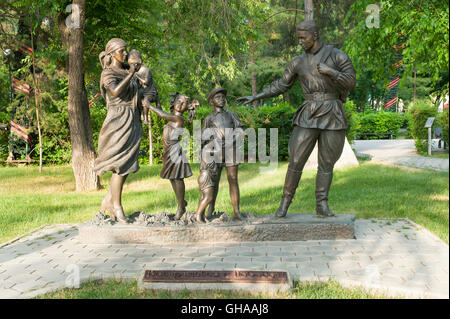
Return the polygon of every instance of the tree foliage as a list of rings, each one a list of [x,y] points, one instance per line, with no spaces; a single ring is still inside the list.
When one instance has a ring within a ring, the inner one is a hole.
[[[276,78],[281,76],[287,63],[302,52],[295,35],[295,26],[304,19],[303,0],[118,0],[88,0],[86,4],[86,22],[84,36],[84,49],[85,83],[89,101],[99,92],[100,65],[97,57],[111,37],[121,37],[129,46],[142,52],[145,64],[151,68],[164,108],[168,109],[169,94],[178,91],[198,99],[205,106],[207,93],[215,86],[222,86],[228,89],[228,102],[235,105],[235,98],[252,93],[252,73],[256,80],[257,91],[261,90]],[[404,73],[398,96],[407,103],[413,99],[413,67],[417,69],[416,98],[421,99],[432,93],[443,97],[448,90],[448,2],[435,0],[380,0],[380,28],[366,28],[366,6],[374,2],[367,0],[313,0],[314,14],[323,41],[344,49],[350,56],[357,71],[358,80],[356,88],[349,96],[350,101],[345,109],[363,111],[372,108],[369,98],[373,99],[376,108],[382,101],[385,91],[389,66],[394,52],[393,45],[399,44],[399,34],[404,34],[403,62]],[[68,87],[66,66],[68,53],[63,26],[71,12],[66,10],[73,1],[67,0],[2,0],[0,4],[0,50],[10,48],[14,53],[9,61],[0,53],[0,121],[5,122],[11,116],[21,124],[26,126],[34,144],[37,140],[33,99],[15,92],[13,102],[9,103],[8,67],[11,62],[13,76],[31,84],[30,58],[19,49],[23,45],[29,45],[33,33],[37,66],[40,70],[38,81],[42,108],[41,115],[45,163],[61,163],[70,160],[71,143],[69,137],[67,107]],[[284,110],[286,103],[296,108],[303,102],[303,92],[297,82],[290,91],[282,96],[264,101],[264,112],[275,114],[270,108],[276,106]],[[96,98],[90,107],[94,146],[97,142],[98,133],[106,113],[106,106],[103,98]],[[156,158],[161,151],[159,131],[164,122],[152,114],[154,151]],[[2,148],[0,155],[4,159],[6,132],[0,133]],[[145,135],[142,144],[143,159],[148,151],[148,140]],[[277,122],[286,129],[290,130],[290,121]]]
[[[406,70],[404,74],[411,75],[414,67],[419,74],[430,76],[434,81],[438,81],[441,72],[449,70],[449,6],[448,1],[430,0],[384,0],[379,2],[380,9],[379,26],[370,28],[366,25],[366,20],[372,20],[366,11],[368,5],[373,4],[372,0],[362,0],[354,3],[347,15],[347,19],[355,19],[359,21],[356,27],[351,30],[346,38],[344,47],[352,59],[359,75],[369,71],[374,79],[387,79],[388,68],[392,62],[392,57],[395,52],[394,45],[405,46],[401,51],[403,58],[402,64]],[[448,82],[445,90],[448,90]]]

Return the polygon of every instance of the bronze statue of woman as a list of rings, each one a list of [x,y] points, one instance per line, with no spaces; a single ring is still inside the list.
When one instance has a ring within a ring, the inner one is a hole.
[[[148,108],[154,112],[160,117],[168,121],[163,130],[163,167],[160,174],[161,178],[170,180],[173,189],[176,195],[178,203],[178,208],[174,219],[179,220],[185,212],[187,204],[185,200],[185,187],[184,178],[192,177],[192,172],[186,156],[180,144],[179,136],[182,136],[185,121],[182,114],[189,109],[190,112],[189,121],[191,121],[195,112],[195,107],[199,105],[196,99],[189,105],[189,97],[183,94],[177,93],[173,93],[170,101],[172,114],[166,112],[159,108],[155,107],[150,104],[148,99],[143,99],[143,106]]]
[[[99,57],[102,68],[100,83],[100,91],[107,103],[107,115],[100,131],[98,145],[98,157],[95,161],[94,170],[98,176],[108,171],[112,171],[112,175],[109,190],[101,205],[101,212],[109,211],[112,219],[117,221],[126,223],[128,220],[124,213],[121,201],[121,197],[124,183],[128,175],[139,170],[138,154],[142,137],[142,127],[139,108],[139,89],[140,85],[134,74],[139,70],[140,64],[136,63],[128,67],[124,64],[127,58],[127,45],[122,39],[114,38],[107,43],[105,51],[101,52]]]

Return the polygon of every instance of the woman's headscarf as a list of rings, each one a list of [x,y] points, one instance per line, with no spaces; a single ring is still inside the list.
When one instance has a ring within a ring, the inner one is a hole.
[[[119,38],[113,38],[108,41],[104,52],[103,50],[99,55],[99,59],[103,69],[108,66],[111,63],[112,55],[116,50],[122,47],[126,47],[127,45],[125,41]]]

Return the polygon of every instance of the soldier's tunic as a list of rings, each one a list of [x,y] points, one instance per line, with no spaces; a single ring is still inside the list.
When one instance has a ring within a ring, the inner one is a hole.
[[[298,78],[305,96],[305,101],[298,109],[294,116],[292,123],[294,127],[289,144],[289,150],[290,160],[289,169],[295,171],[302,171],[303,168],[317,141],[319,149],[319,171],[328,172],[332,171],[335,163],[340,158],[345,141],[345,131],[348,125],[342,102],[345,98],[346,92],[354,88],[356,81],[356,74],[352,64],[347,54],[339,49],[328,47],[322,44],[315,52],[305,53],[293,59],[287,66],[282,77],[263,90],[260,97],[264,98],[277,96],[289,90]],[[317,67],[321,62],[322,57],[328,50],[332,50],[324,63],[335,70],[331,76],[319,73]]]

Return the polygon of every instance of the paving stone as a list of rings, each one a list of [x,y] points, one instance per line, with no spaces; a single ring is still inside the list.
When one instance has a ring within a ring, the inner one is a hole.
[[[267,254],[267,256],[278,257],[295,256],[293,252],[281,251],[268,251]]]
[[[250,262],[239,262],[235,264],[235,268],[239,269],[250,270],[263,270],[265,265],[257,264]],[[233,263],[229,263],[230,265]]]
[[[231,254],[230,253],[225,251],[226,250],[219,250],[217,251],[216,251],[210,254],[210,256],[220,257],[224,257],[231,256]]]
[[[227,262],[237,262],[242,260],[243,261],[250,261],[250,257],[242,257],[238,256],[228,257],[206,256],[204,257],[197,257],[193,258],[192,262],[198,262],[202,263],[213,262],[222,262],[220,261]]]
[[[285,270],[289,272],[290,275],[293,280],[299,280],[300,278],[300,270],[297,268],[286,268]]]
[[[315,264],[313,268],[314,270],[314,274],[317,276],[327,276],[332,275],[332,270],[329,268],[327,264]]]
[[[269,256],[265,256],[263,257],[252,257],[252,262],[255,263],[264,263],[276,261],[281,261],[280,257],[274,257],[276,258]]]
[[[270,258],[270,260],[273,260],[275,258],[267,257],[258,257],[252,258],[247,256],[232,256],[230,257],[223,257],[223,262],[235,263],[242,262],[251,262],[252,260],[260,260],[266,258]]]
[[[206,263],[198,263],[192,262],[188,262],[186,263],[172,264],[172,268],[169,267],[169,269],[176,268],[174,269],[187,270],[203,270],[205,267]],[[170,264],[167,264],[166,268],[162,268],[164,269],[167,269]],[[147,266],[146,269],[148,268]],[[150,268],[153,269],[155,268]]]
[[[327,263],[331,261],[339,261],[339,259],[337,257],[333,256],[321,255],[323,256],[311,256],[311,263],[315,263],[320,264]]]
[[[186,251],[179,256],[184,257],[189,257],[193,258],[198,257],[204,257],[209,256],[212,252],[205,253],[204,251]]]
[[[284,270],[289,268],[296,269],[297,269],[297,263],[293,262],[269,262],[265,264],[265,268],[269,270]]]
[[[171,263],[176,264],[193,262],[194,259],[195,261],[195,258],[187,257],[176,257],[168,256],[167,258],[163,258],[165,263]],[[221,258],[212,257],[215,259],[213,260],[221,260]]]
[[[309,262],[311,261],[311,257],[305,256],[288,256],[286,257],[281,257],[281,261],[284,262],[297,262],[295,263],[304,262]]]
[[[0,299],[15,299],[20,298],[21,294],[22,293],[13,289],[4,289],[0,288]]]
[[[245,252],[239,253],[239,256],[248,257],[262,257],[266,256],[266,252],[260,251],[252,251],[248,252],[249,251]]]
[[[119,263],[121,264],[116,264],[112,266],[112,269],[116,269],[121,271],[125,270],[130,271],[139,271],[144,269],[146,264],[138,264],[134,263],[130,264],[125,264]],[[167,264],[175,264],[171,262]]]
[[[206,262],[204,269],[207,270],[231,270],[235,268],[242,268],[240,267],[234,267],[237,266],[236,263],[232,263],[214,262],[208,262],[207,264]],[[178,268],[176,269],[182,269],[180,268],[176,267]],[[260,269],[263,270],[263,268]],[[259,269],[258,267],[257,269]]]
[[[312,268],[300,267],[299,265],[298,269],[299,275],[299,280],[302,281],[307,281],[307,282],[316,280],[316,274],[315,276],[314,271]]]
[[[24,293],[32,290],[36,290],[43,287],[42,286],[42,285],[43,284],[32,281],[27,281],[29,282],[19,283],[16,285],[14,287],[15,290],[21,293]]]
[[[361,269],[360,267],[357,263],[353,262],[329,261],[331,262],[327,262],[328,269],[329,268],[332,272],[333,274],[344,273],[350,270],[357,270]]]

